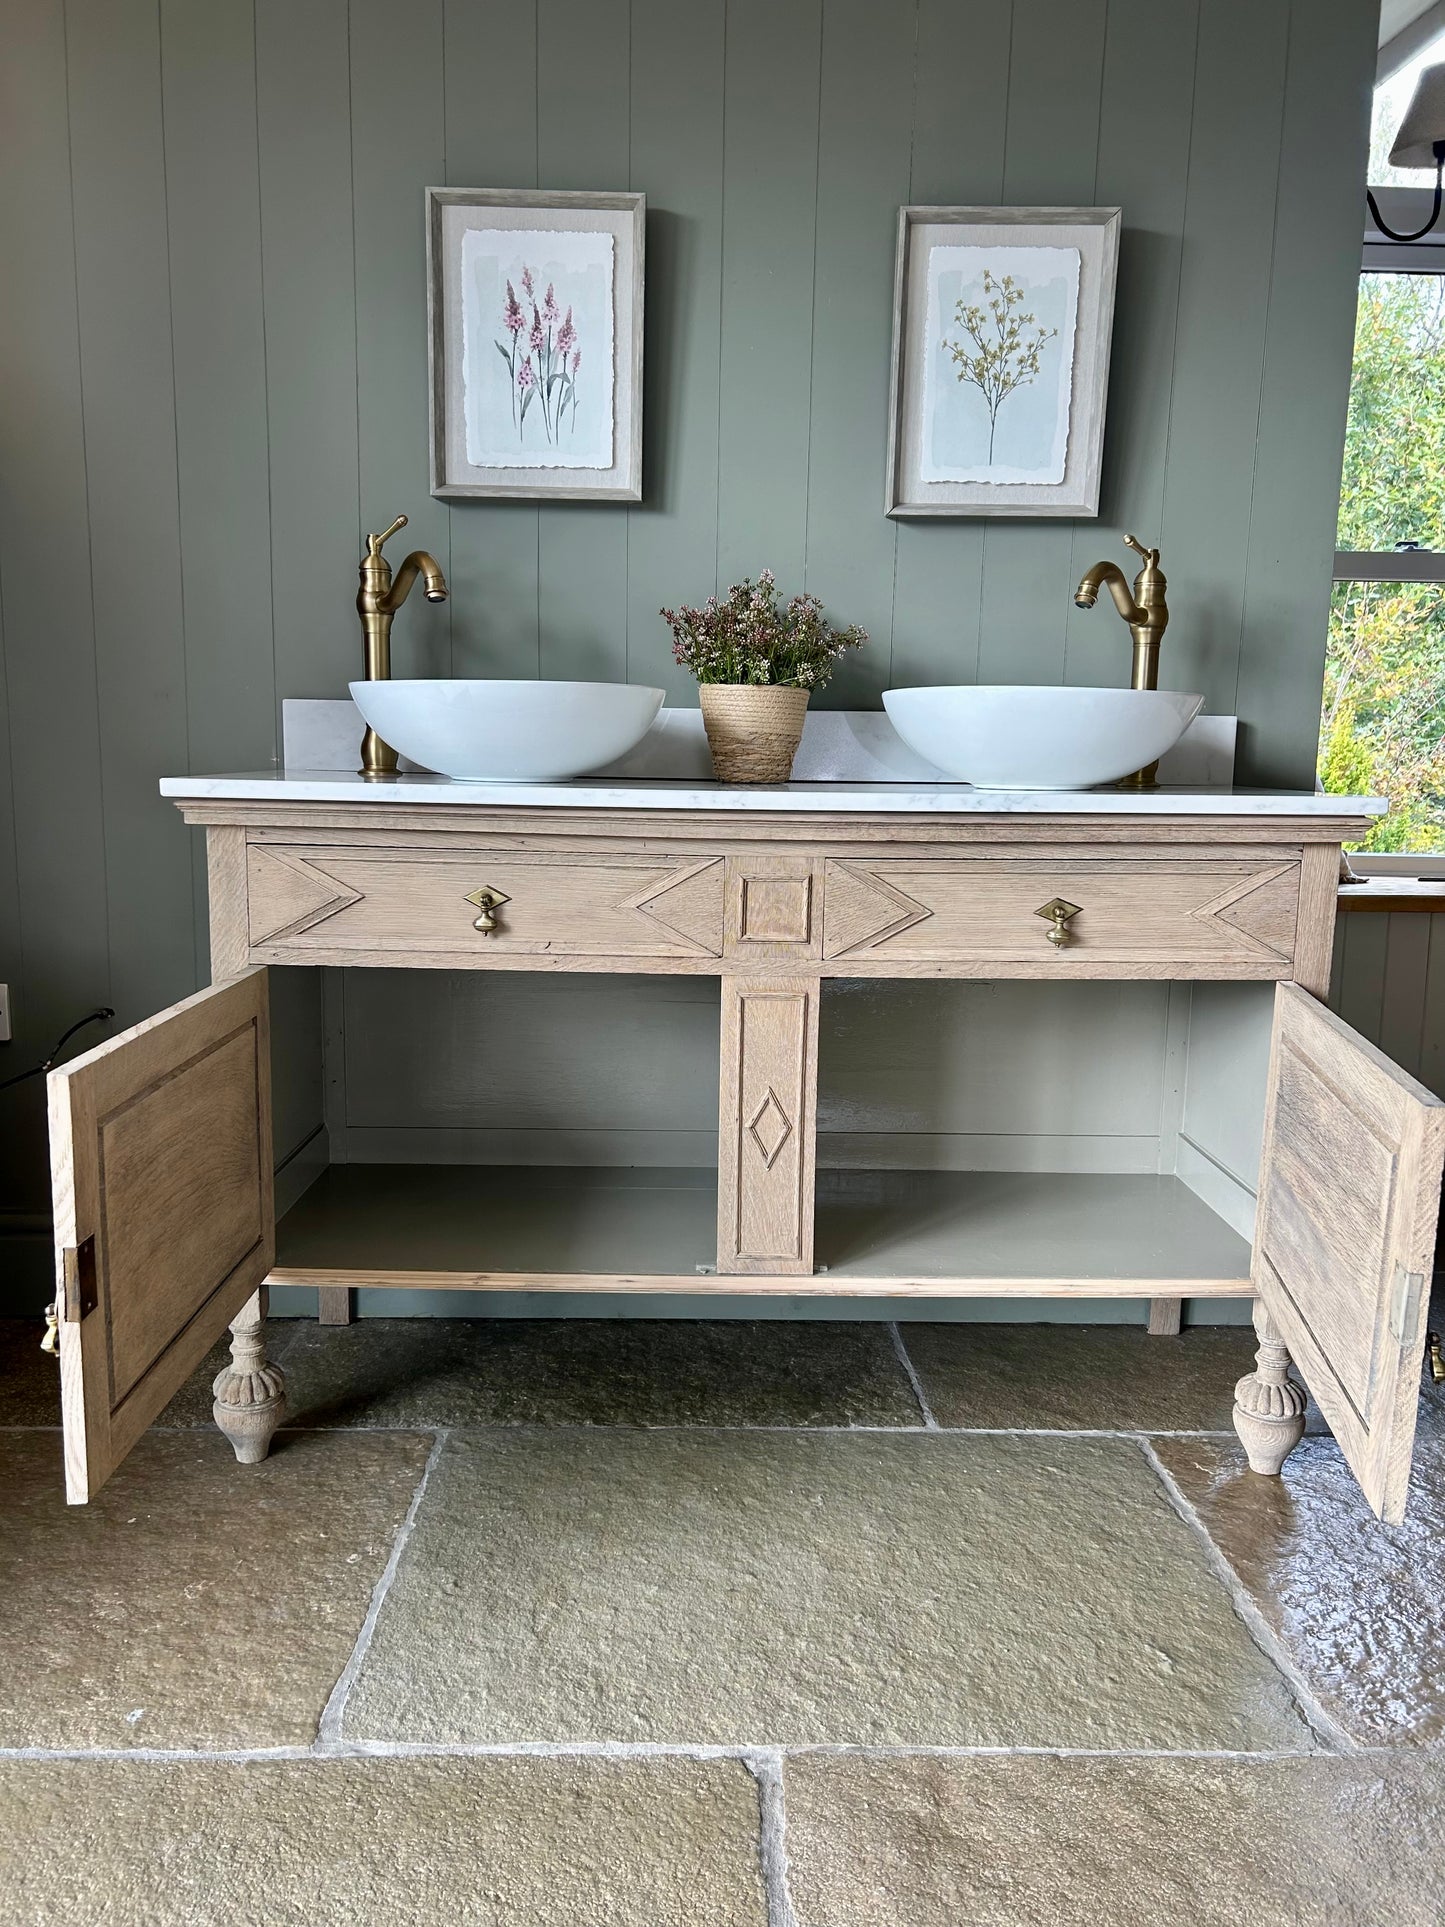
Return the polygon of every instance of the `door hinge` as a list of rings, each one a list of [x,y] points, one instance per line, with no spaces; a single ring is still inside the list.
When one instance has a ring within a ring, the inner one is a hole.
[[[1423,1273],[1408,1271],[1397,1261],[1392,1285],[1389,1320],[1389,1331],[1402,1347],[1412,1346],[1419,1338],[1420,1317],[1424,1298],[1425,1277]]]
[[[93,1233],[76,1247],[65,1247],[62,1251],[62,1275],[64,1299],[63,1315],[66,1322],[79,1323],[96,1308],[98,1301],[95,1238]]]

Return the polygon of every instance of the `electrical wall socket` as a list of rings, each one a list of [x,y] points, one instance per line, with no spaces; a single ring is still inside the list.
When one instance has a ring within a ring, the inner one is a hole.
[[[11,1041],[12,1034],[10,994],[8,985],[0,984],[0,1043]]]

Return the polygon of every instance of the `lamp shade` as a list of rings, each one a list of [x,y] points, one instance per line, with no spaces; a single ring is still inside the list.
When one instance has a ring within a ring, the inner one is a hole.
[[[1393,167],[1434,169],[1436,165],[1435,143],[1445,141],[1445,63],[1426,68],[1420,76],[1414,95],[1401,121],[1389,159]]]

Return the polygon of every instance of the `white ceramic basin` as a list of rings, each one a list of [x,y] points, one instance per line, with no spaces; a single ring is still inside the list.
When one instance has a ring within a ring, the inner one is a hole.
[[[1175,744],[1204,704],[1202,695],[1162,691],[1070,687],[944,686],[888,690],[882,700],[896,731],[912,749],[952,777],[989,790],[1079,790],[1116,781],[1155,761]]]
[[[458,779],[516,783],[543,783],[565,780],[608,764],[634,747],[649,730],[664,699],[662,689],[609,683],[491,680],[352,681],[350,692],[364,720],[400,754],[426,769]]]

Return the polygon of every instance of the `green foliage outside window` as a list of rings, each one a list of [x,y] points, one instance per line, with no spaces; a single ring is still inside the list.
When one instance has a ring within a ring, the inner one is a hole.
[[[1376,851],[1445,849],[1445,583],[1338,582],[1331,611],[1320,746],[1321,781],[1328,792],[1384,794],[1393,807],[1363,848]],[[1370,274],[1361,279],[1337,547],[1386,551],[1405,541],[1445,552],[1445,279],[1434,275]]]

